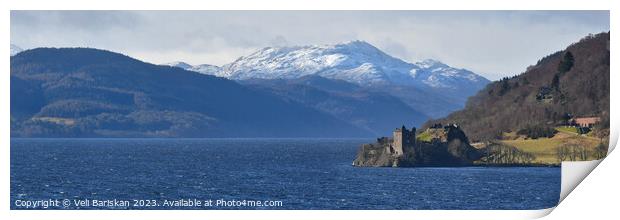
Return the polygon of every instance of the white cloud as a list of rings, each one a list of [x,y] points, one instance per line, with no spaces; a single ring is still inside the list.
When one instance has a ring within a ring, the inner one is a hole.
[[[492,79],[519,73],[543,56],[564,48],[589,33],[609,31],[609,11],[603,11],[11,11],[11,42],[24,48],[48,46],[61,47],[87,46],[121,52],[152,63],[162,63],[181,60],[194,64],[206,63],[220,65],[230,62],[259,48],[271,46],[319,44],[330,44],[358,39],[370,42],[390,54],[410,62],[432,57],[454,66],[470,69]]]

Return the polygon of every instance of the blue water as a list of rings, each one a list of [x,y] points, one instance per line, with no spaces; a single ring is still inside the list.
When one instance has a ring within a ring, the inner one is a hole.
[[[212,207],[208,209],[228,209],[232,208],[253,209],[541,209],[555,206],[558,201],[560,189],[560,168],[535,167],[507,168],[474,167],[458,168],[360,168],[351,166],[358,146],[372,140],[352,139],[105,139],[11,139],[11,209],[23,209],[15,205],[15,200],[60,199],[145,199],[161,201],[167,199],[277,200],[283,202],[281,207]],[[132,209],[166,209],[161,207],[128,207]]]

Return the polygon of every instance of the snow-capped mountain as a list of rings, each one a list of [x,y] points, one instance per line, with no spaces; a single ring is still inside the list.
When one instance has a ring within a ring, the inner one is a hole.
[[[429,59],[418,62],[407,62],[389,55],[369,43],[362,41],[353,41],[334,45],[278,47],[267,47],[245,56],[239,58],[233,62],[220,67],[208,65],[194,66],[181,62],[172,63],[167,65],[177,66],[189,70],[218,76],[246,83],[259,84],[263,87],[273,87],[273,82],[286,81],[293,83],[300,79],[308,77],[317,77],[340,81],[372,91],[391,95],[400,99],[414,109],[434,118],[444,116],[453,111],[463,107],[467,99],[488,84],[489,80],[466,69],[455,68],[436,60]],[[291,93],[296,91],[288,91],[283,93]],[[276,92],[281,90],[275,87]]]
[[[437,88],[451,88],[459,90],[462,86],[473,87],[477,90],[481,88],[490,81],[468,70],[454,68],[435,60],[427,60],[415,63],[409,63],[389,55],[370,44],[363,41],[352,41],[345,43],[332,45],[312,46],[280,47],[270,47],[259,50],[247,56],[241,57],[232,63],[225,65],[216,75],[236,80],[255,79],[293,79],[308,75],[316,74],[327,78],[338,79],[362,85],[392,84],[401,85],[408,85]]]
[[[415,79],[420,79],[424,83],[432,87],[446,88],[450,88],[456,85],[467,85],[468,82],[474,85],[471,85],[480,89],[490,82],[489,80],[473,72],[466,69],[460,69],[449,66],[439,61],[431,59],[427,59],[414,64],[420,68],[418,69],[412,69],[409,74]]]
[[[193,67],[193,66],[187,63],[180,61],[174,61],[176,62],[172,62],[163,64],[161,64],[167,66],[178,67],[184,69],[188,69]]]
[[[220,67],[213,65],[208,64],[204,64],[193,66],[187,63],[179,61],[168,63],[162,65],[177,67],[187,70],[197,72],[204,74],[213,75],[217,75],[217,73],[221,71],[221,67]]]
[[[197,72],[210,75],[215,75],[219,72],[220,72],[222,68],[218,66],[207,64],[200,64],[202,65],[191,66],[193,67],[188,69],[188,70]]]
[[[23,51],[23,49],[13,44],[10,44],[10,56],[12,56]]]

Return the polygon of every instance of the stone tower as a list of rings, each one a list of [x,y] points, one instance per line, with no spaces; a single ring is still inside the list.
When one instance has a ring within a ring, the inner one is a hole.
[[[405,154],[406,150],[408,149],[412,149],[415,145],[415,135],[416,129],[415,127],[411,129],[411,131],[407,130],[404,124],[401,128],[397,128],[393,133],[393,140],[392,147],[395,155],[399,156]]]
[[[403,150],[403,134],[406,133],[406,129],[405,126],[402,126],[402,128],[397,128],[393,133],[393,142],[392,147],[394,151],[394,154],[398,156],[401,155],[403,155],[404,151]]]

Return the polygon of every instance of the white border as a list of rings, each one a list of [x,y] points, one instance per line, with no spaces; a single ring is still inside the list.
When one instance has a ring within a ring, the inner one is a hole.
[[[209,10],[216,9],[233,10],[421,10],[572,10],[611,10],[611,18],[617,18],[612,1],[596,0],[583,1],[573,0],[544,1],[540,0],[426,0],[422,1],[392,0],[375,1],[371,0],[253,0],[204,1],[175,0],[166,2],[149,0],[110,0],[104,1],[60,0],[50,1],[22,0],[20,1],[2,2],[2,7],[0,23],[2,39],[0,49],[8,55],[9,48],[10,16],[9,10],[71,10],[86,9],[109,10]],[[5,79],[0,81],[2,106],[0,120],[0,136],[4,148],[1,152],[2,174],[0,205],[3,208],[1,214],[10,219],[39,219],[43,217],[47,219],[103,219],[118,218],[163,219],[192,218],[228,219],[234,217],[249,219],[285,219],[350,218],[362,219],[409,218],[414,217],[428,219],[508,219],[537,218],[547,214],[552,210],[516,211],[419,211],[415,210],[399,211],[236,211],[20,211],[9,211],[10,176],[9,167],[9,133],[9,58],[0,60]],[[606,177],[616,176],[618,166],[609,166],[604,160],[603,165],[593,173]],[[618,140],[618,117],[612,113],[612,148]],[[585,210],[572,209],[553,217],[570,217],[577,212],[581,213]],[[606,196],[605,189],[589,189],[598,195]],[[613,53],[619,48],[612,43],[612,63],[618,63]],[[612,100],[611,112],[617,112],[618,103]],[[595,184],[587,179],[578,189],[588,189],[586,183]],[[605,213],[600,210],[590,210],[589,216]],[[612,74],[612,85],[618,85],[618,77]],[[612,97],[618,97],[618,91],[612,86]],[[618,183],[618,179],[607,179],[605,183]],[[586,206],[594,201],[569,201],[580,202]],[[611,29],[615,29],[617,24],[611,20]],[[613,43],[618,39],[612,32]],[[608,184],[607,187],[618,185]],[[612,73],[616,70],[612,67]]]

